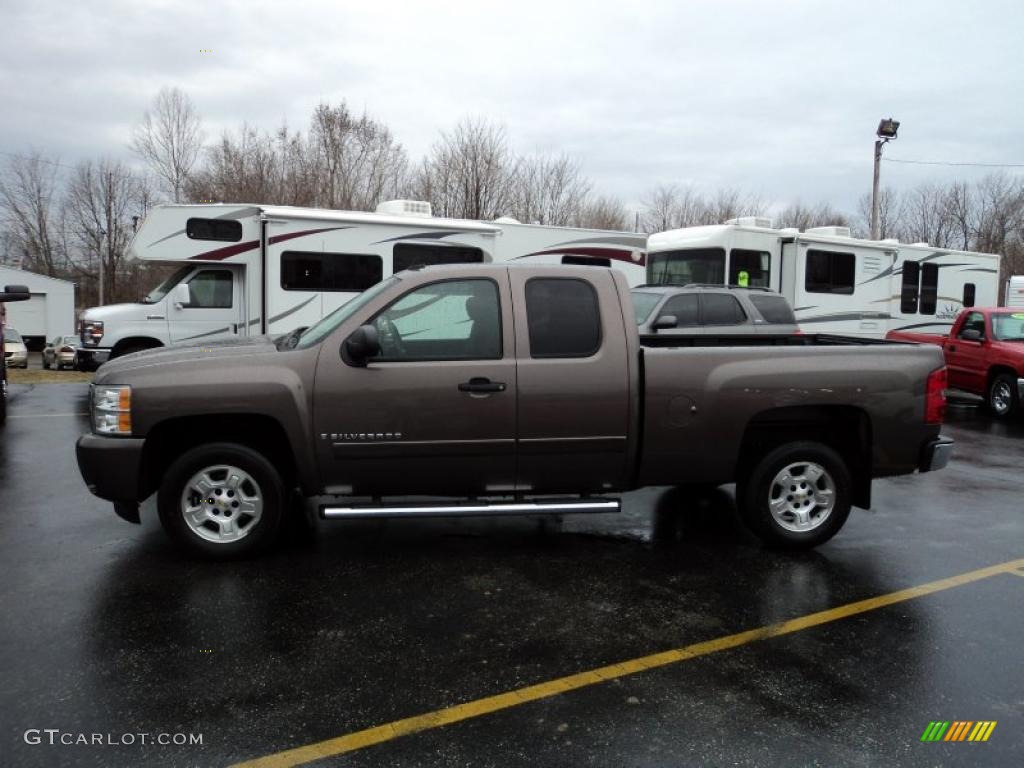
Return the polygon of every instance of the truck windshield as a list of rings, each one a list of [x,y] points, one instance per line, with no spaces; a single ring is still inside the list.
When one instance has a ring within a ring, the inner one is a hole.
[[[632,295],[636,321],[638,325],[643,324],[660,300],[662,294],[652,293],[634,292]]]
[[[166,294],[192,270],[194,269],[194,265],[185,265],[174,272],[141,300],[142,304],[153,304],[158,302],[163,299]]]
[[[705,284],[725,284],[725,250],[720,248],[701,248],[669,251],[649,254],[648,283],[655,284],[687,285],[692,283]]]
[[[400,280],[398,276],[393,276],[364,291],[305,331],[299,338],[293,349],[304,349],[319,343],[350,317],[356,311],[384,290]]]
[[[993,334],[996,340],[1005,341],[1024,341],[1024,312],[1020,313],[1016,312],[1014,313],[998,313],[992,315]]]

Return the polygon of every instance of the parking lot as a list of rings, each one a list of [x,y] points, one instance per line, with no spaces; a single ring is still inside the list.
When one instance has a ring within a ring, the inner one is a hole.
[[[143,526],[128,525],[85,489],[75,463],[73,441],[86,430],[86,383],[21,384],[13,382],[9,421],[0,433],[0,559],[2,564],[3,765],[304,765],[361,766],[1012,765],[1024,751],[1024,666],[1021,661],[1024,537],[1020,495],[1024,424],[996,424],[976,405],[952,406],[944,433],[957,439],[955,458],[943,472],[876,481],[873,512],[855,511],[839,536],[813,553],[790,554],[764,549],[737,522],[730,489],[656,489],[629,494],[623,515],[567,518],[561,528],[524,519],[334,522],[315,532],[295,523],[279,549],[259,561],[211,564],[184,560],[160,531],[151,499],[143,506]],[[920,741],[931,721],[996,721],[987,742]],[[153,744],[158,734],[201,734],[201,744]],[[103,734],[104,744],[74,743],[82,735]]]

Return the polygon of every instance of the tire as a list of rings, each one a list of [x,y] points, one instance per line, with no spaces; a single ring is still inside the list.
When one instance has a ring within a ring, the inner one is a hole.
[[[831,539],[844,526],[852,505],[852,483],[849,471],[842,457],[828,446],[815,442],[801,441],[784,444],[767,453],[754,467],[749,476],[738,488],[737,497],[743,519],[756,535],[768,545],[788,549],[811,549]]]
[[[1009,374],[1004,373],[996,376],[990,384],[986,399],[987,405],[993,416],[1002,419],[1008,419],[1019,413],[1019,398],[1016,378]]]
[[[263,455],[245,446],[232,443],[211,443],[191,449],[173,462],[163,479],[158,492],[158,509],[161,522],[168,535],[189,554],[206,559],[225,560],[254,556],[268,549],[277,539],[286,507],[284,487],[278,472]],[[186,519],[186,508],[193,511],[191,522]]]

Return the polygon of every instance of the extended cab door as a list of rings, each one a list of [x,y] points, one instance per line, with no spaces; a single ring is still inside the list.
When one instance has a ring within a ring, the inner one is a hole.
[[[223,265],[211,265],[200,269],[182,281],[189,289],[189,303],[175,303],[174,288],[167,298],[169,335],[172,342],[179,342],[236,335],[243,321],[244,302],[242,298],[242,271],[240,267]]]
[[[512,492],[515,480],[516,380],[515,346],[507,270],[474,273],[460,269],[458,278],[439,279],[437,273],[404,278],[411,286],[381,310],[353,316],[352,328],[371,322],[379,330],[382,352],[363,367],[350,366],[340,358],[337,344],[325,343],[317,364],[314,397],[314,423],[317,452],[326,492],[361,495],[480,495]]]
[[[596,270],[582,278],[580,270],[510,270],[513,300],[517,306],[516,343],[518,354],[518,459],[517,488],[525,492],[554,493],[597,492],[625,485],[627,474],[627,442],[630,414],[630,370],[622,305],[610,270]]]

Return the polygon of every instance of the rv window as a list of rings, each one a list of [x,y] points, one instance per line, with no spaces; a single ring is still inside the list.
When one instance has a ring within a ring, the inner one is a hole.
[[[281,287],[285,290],[327,292],[360,292],[380,282],[383,276],[383,263],[380,256],[373,254],[354,254],[288,251],[281,254]]]
[[[705,248],[701,249],[686,249],[649,254],[648,278],[647,283],[658,284],[684,285],[693,283],[704,284],[724,284],[725,272],[725,250],[720,248]]]
[[[706,326],[739,325],[746,321],[747,317],[740,303],[734,296],[716,293],[710,293],[702,296],[702,323]]]
[[[851,253],[825,251],[812,249],[807,251],[805,275],[805,288],[806,292],[852,295],[854,291],[855,267],[855,256]]]
[[[427,266],[443,264],[482,263],[484,259],[483,251],[479,248],[450,246],[430,244],[399,243],[394,246],[393,253],[393,272],[396,273],[415,266]]]
[[[595,266],[611,268],[611,259],[607,258],[566,255],[561,258],[561,263],[565,265]]]
[[[965,283],[963,291],[963,307],[971,307],[975,306],[976,292],[976,286],[972,283]]]
[[[921,281],[920,314],[934,315],[936,312],[938,289],[938,279],[939,269],[938,265],[931,263],[922,264],[921,271]]]
[[[186,225],[187,237],[191,239],[236,242],[241,241],[243,232],[241,222],[234,220],[195,218],[188,218]]]
[[[187,308],[232,308],[232,291],[233,278],[230,270],[205,270],[196,274],[188,283],[190,298]]]
[[[901,314],[912,314],[918,311],[920,265],[915,261],[908,260],[904,262],[902,272],[901,295]]]
[[[526,282],[525,295],[531,356],[535,358],[565,358],[588,357],[596,353],[601,344],[601,326],[597,295],[590,283],[583,280],[572,278],[531,278]]]
[[[741,249],[732,249],[730,253],[729,272],[729,284],[755,287],[769,287],[770,269],[770,256],[768,252]],[[746,273],[745,279],[741,273]]]

